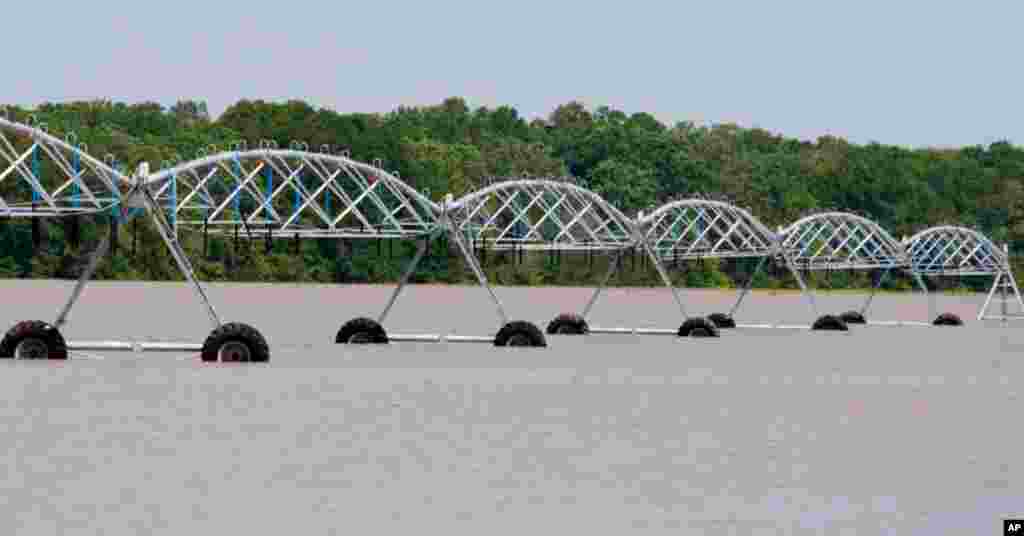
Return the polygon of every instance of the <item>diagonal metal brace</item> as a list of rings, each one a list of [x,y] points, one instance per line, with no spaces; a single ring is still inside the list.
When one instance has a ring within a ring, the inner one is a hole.
[[[606,287],[612,276],[617,272],[619,259],[623,253],[624,249],[620,248],[614,251],[610,258],[610,264],[606,273],[597,288],[592,295],[581,314],[582,318],[586,319],[597,301],[599,296]]]
[[[55,329],[60,329],[67,321],[68,316],[73,306],[79,298],[86,285],[98,268],[100,262],[109,249],[110,241],[110,235],[108,232],[101,241],[96,250],[92,253],[87,266],[80,276],[69,299],[59,313],[54,323]]]
[[[729,311],[728,315],[731,319],[739,309],[746,296],[751,292],[754,281],[766,263],[769,257],[767,256],[762,256],[758,262],[754,270],[742,289],[736,301]]]
[[[402,277],[398,285],[391,295],[389,300],[385,308],[379,316],[377,320],[378,324],[383,325],[384,321],[404,287],[427,251],[430,238],[428,237],[418,243],[417,251]]]
[[[210,302],[199,282],[195,276],[193,268],[173,231],[172,227],[167,221],[162,211],[143,181],[135,188],[136,194],[141,193],[141,199],[146,205],[162,238],[173,256],[181,272],[192,285],[194,290],[207,311],[214,329],[221,327],[222,323],[216,311]]]

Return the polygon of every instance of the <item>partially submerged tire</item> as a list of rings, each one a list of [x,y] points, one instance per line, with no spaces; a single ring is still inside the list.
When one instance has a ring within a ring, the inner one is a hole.
[[[0,358],[33,359],[51,359],[64,360],[69,359],[65,341],[59,331],[51,325],[42,321],[24,321],[18,323],[7,332],[0,343]]]
[[[708,316],[708,318],[718,329],[731,329],[736,327],[736,323],[732,317],[724,313],[714,313]]]
[[[860,312],[856,311],[848,311],[840,314],[840,319],[844,321],[847,324],[867,324],[866,319]]]
[[[710,319],[702,317],[693,317],[685,320],[678,330],[678,337],[720,337],[719,328]]]
[[[241,323],[226,323],[212,332],[203,344],[201,356],[202,360],[208,362],[269,362],[269,347],[265,339],[254,327]]]
[[[823,315],[814,322],[811,329],[817,331],[848,331],[849,327],[841,317],[833,315]]]
[[[569,313],[559,315],[548,324],[546,332],[549,336],[557,334],[564,335],[584,335],[589,333],[589,327],[584,319],[580,315]]]
[[[495,337],[494,341],[494,345],[500,347],[508,346],[523,347],[547,347],[545,336],[538,327],[531,323],[526,321],[512,321],[501,328]]]
[[[933,325],[938,326],[962,326],[965,324],[962,320],[958,315],[951,313],[942,313],[933,321]]]
[[[387,344],[389,341],[385,331],[381,325],[375,320],[369,318],[361,317],[346,322],[339,330],[336,336],[336,344]]]

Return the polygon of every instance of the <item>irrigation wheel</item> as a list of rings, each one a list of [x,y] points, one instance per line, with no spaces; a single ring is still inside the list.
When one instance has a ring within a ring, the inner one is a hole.
[[[0,358],[31,359],[51,359],[64,360],[69,359],[65,341],[57,329],[44,321],[24,321],[18,323],[7,332],[0,344]]]
[[[494,345],[501,347],[507,346],[520,347],[547,347],[545,336],[538,327],[531,323],[526,321],[512,321],[501,328],[495,337]]]
[[[952,313],[942,313],[933,321],[933,325],[938,326],[963,326],[964,324],[963,320],[957,315]]]
[[[832,315],[824,315],[816,319],[811,328],[812,330],[819,331],[848,331],[849,327],[843,319],[838,316]]]
[[[678,337],[720,337],[719,328],[712,321],[707,318],[701,317],[692,317],[685,320],[678,330]]]
[[[208,362],[269,362],[269,347],[265,339],[254,327],[241,323],[227,323],[216,329],[211,333],[203,344],[201,356],[202,360]]]
[[[549,335],[584,335],[589,333],[589,326],[582,316],[571,313],[565,313],[559,315],[548,324],[546,332]]]
[[[376,321],[369,318],[361,317],[346,322],[338,331],[335,342],[338,344],[386,344],[389,342],[385,331],[381,325]]]

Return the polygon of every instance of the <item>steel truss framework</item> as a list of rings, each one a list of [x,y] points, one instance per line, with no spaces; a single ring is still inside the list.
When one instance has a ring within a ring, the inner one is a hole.
[[[615,250],[634,245],[633,222],[595,193],[580,187],[563,178],[501,180],[481,190],[469,194],[452,203],[447,211],[455,229],[473,243],[498,250],[510,249],[545,250]]]
[[[980,308],[977,316],[977,320],[1020,318],[1024,311],[1024,302],[1011,269],[1007,247],[999,248],[986,236],[975,230],[957,226],[939,226],[925,229],[904,241],[913,272],[922,276],[993,276],[994,280],[984,303]],[[1001,305],[1001,315],[988,317],[987,312],[998,289],[1000,291]],[[1011,314],[1008,308],[1010,291],[1016,303],[1016,312]]]
[[[640,214],[635,223],[636,230],[664,285],[671,290],[685,323],[688,313],[669,274],[669,262],[695,259],[761,257],[754,272],[742,288],[728,313],[718,315],[717,323],[723,327],[723,321],[730,321],[751,289],[754,277],[764,267],[765,261],[780,254],[777,236],[766,226],[746,210],[721,201],[699,198],[674,200],[646,215]],[[585,324],[599,294],[618,267],[617,258],[610,264],[608,272],[580,315],[580,320]],[[588,331],[616,333],[638,331],[619,328],[591,328],[587,325]],[[644,330],[644,332],[675,334],[678,330]],[[813,296],[805,292],[813,311],[815,306]],[[794,272],[794,273],[803,286],[799,273]]]
[[[133,184],[125,175],[115,169],[112,156],[102,162],[89,155],[86,146],[78,143],[72,134],[63,140],[47,133],[45,125],[29,126],[0,117],[0,217],[51,217],[102,212],[109,210],[122,200],[123,193]]]
[[[802,218],[779,231],[780,253],[791,267],[805,293],[810,294],[799,276],[798,271],[879,270],[881,275],[876,279],[869,295],[858,309],[836,316],[850,322],[868,323],[864,318],[878,290],[891,271],[909,271],[910,267],[908,258],[902,244],[875,222],[862,216],[846,212],[830,211],[815,214]],[[917,277],[922,289],[924,283]],[[817,317],[816,306],[812,305]],[[871,322],[882,324],[889,322]]]
[[[151,173],[144,164],[131,178],[118,170],[111,156],[100,162],[70,135],[62,141],[39,126],[23,125],[0,117],[0,218],[59,217],[110,212],[124,222],[141,212],[149,214],[183,274],[205,306],[215,329],[223,326],[178,241],[178,231],[230,234],[265,237],[401,238],[423,242],[377,321],[382,323],[425,252],[427,242],[444,233],[449,236],[492,299],[506,328],[510,321],[471,249],[476,246],[498,249],[607,251],[614,257],[607,273],[583,310],[585,319],[627,250],[636,249],[649,258],[686,318],[687,312],[671,280],[666,260],[753,257],[762,259],[727,316],[731,318],[748,293],[754,276],[770,258],[784,264],[795,276],[816,316],[816,303],[799,272],[803,270],[858,269],[906,270],[925,288],[921,275],[993,275],[997,278],[978,318],[982,318],[997,288],[1012,289],[1019,305],[1024,308],[1006,253],[977,231],[953,227],[937,227],[923,231],[901,244],[873,221],[850,213],[828,212],[804,218],[775,233],[748,212],[725,202],[699,198],[673,201],[633,220],[598,195],[564,178],[521,178],[502,180],[456,200],[449,194],[441,204],[432,201],[393,174],[343,155],[309,151],[303,143],[281,150],[266,141],[253,151],[242,146]],[[103,240],[53,326],[60,328],[109,244]],[[80,348],[121,348],[128,343],[79,343]],[[169,344],[155,349],[195,351],[196,344]],[[461,340],[454,337],[409,336],[410,340]],[[463,336],[465,340],[492,340]]]
[[[391,238],[427,235],[437,230],[440,207],[384,169],[352,160],[346,156],[311,152],[294,149],[283,150],[268,148],[225,152],[198,159],[157,173],[145,179],[159,204],[167,208],[173,227],[189,229],[203,228],[207,233],[220,234],[253,228],[279,236],[386,237]]]
[[[908,266],[907,256],[901,244],[875,222],[855,214],[840,212],[827,212],[805,217],[792,224],[780,232],[782,252],[799,268],[810,270],[849,269],[884,269],[903,268]]]

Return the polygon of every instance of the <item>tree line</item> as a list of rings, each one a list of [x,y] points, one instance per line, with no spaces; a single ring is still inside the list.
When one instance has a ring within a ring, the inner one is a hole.
[[[1024,149],[1005,142],[959,148],[910,148],[872,143],[859,145],[828,135],[809,142],[730,124],[704,126],[686,122],[666,126],[649,113],[628,113],[607,107],[589,109],[577,101],[561,105],[544,118],[527,120],[510,106],[471,108],[463,98],[450,98],[435,106],[401,107],[386,113],[341,113],[295,100],[281,103],[241,99],[213,119],[202,101],[181,101],[168,108],[154,102],[130,104],[103,100],[42,104],[33,109],[7,107],[15,120],[25,121],[31,115],[60,135],[73,131],[94,155],[111,154],[128,171],[144,160],[156,167],[241,141],[271,140],[284,148],[297,139],[314,148],[347,149],[353,158],[368,162],[378,158],[413,186],[438,202],[449,192],[457,197],[482,186],[488,177],[571,175],[631,216],[681,196],[711,193],[747,209],[771,227],[787,224],[814,210],[831,209],[865,214],[899,238],[936,224],[972,226],[1015,251],[1024,249]],[[413,244],[364,241],[308,240],[295,244],[281,240],[271,244],[214,238],[204,252],[200,237],[184,232],[182,238],[202,277],[212,280],[246,281],[390,282],[396,280],[414,251]],[[0,277],[73,278],[81,269],[84,255],[104,232],[116,233],[115,249],[101,267],[98,278],[164,280],[181,278],[151,223],[139,219],[121,229],[103,215],[80,222],[81,244],[68,243],[66,222],[48,221],[34,241],[29,223],[0,220]],[[501,284],[593,284],[602,277],[609,259],[582,255],[535,253],[525,257],[492,253],[486,263],[488,274]],[[687,286],[736,286],[750,276],[752,261],[707,261],[683,263],[672,272]],[[419,282],[463,283],[473,276],[444,244],[436,244],[414,277]],[[647,262],[626,256],[613,285],[658,285],[657,275]],[[814,274],[818,284],[840,288],[868,285],[871,273]],[[773,268],[754,281],[757,287],[794,287],[786,271]],[[987,282],[955,281],[949,285],[982,288]],[[892,277],[887,286],[908,286],[908,282]]]

